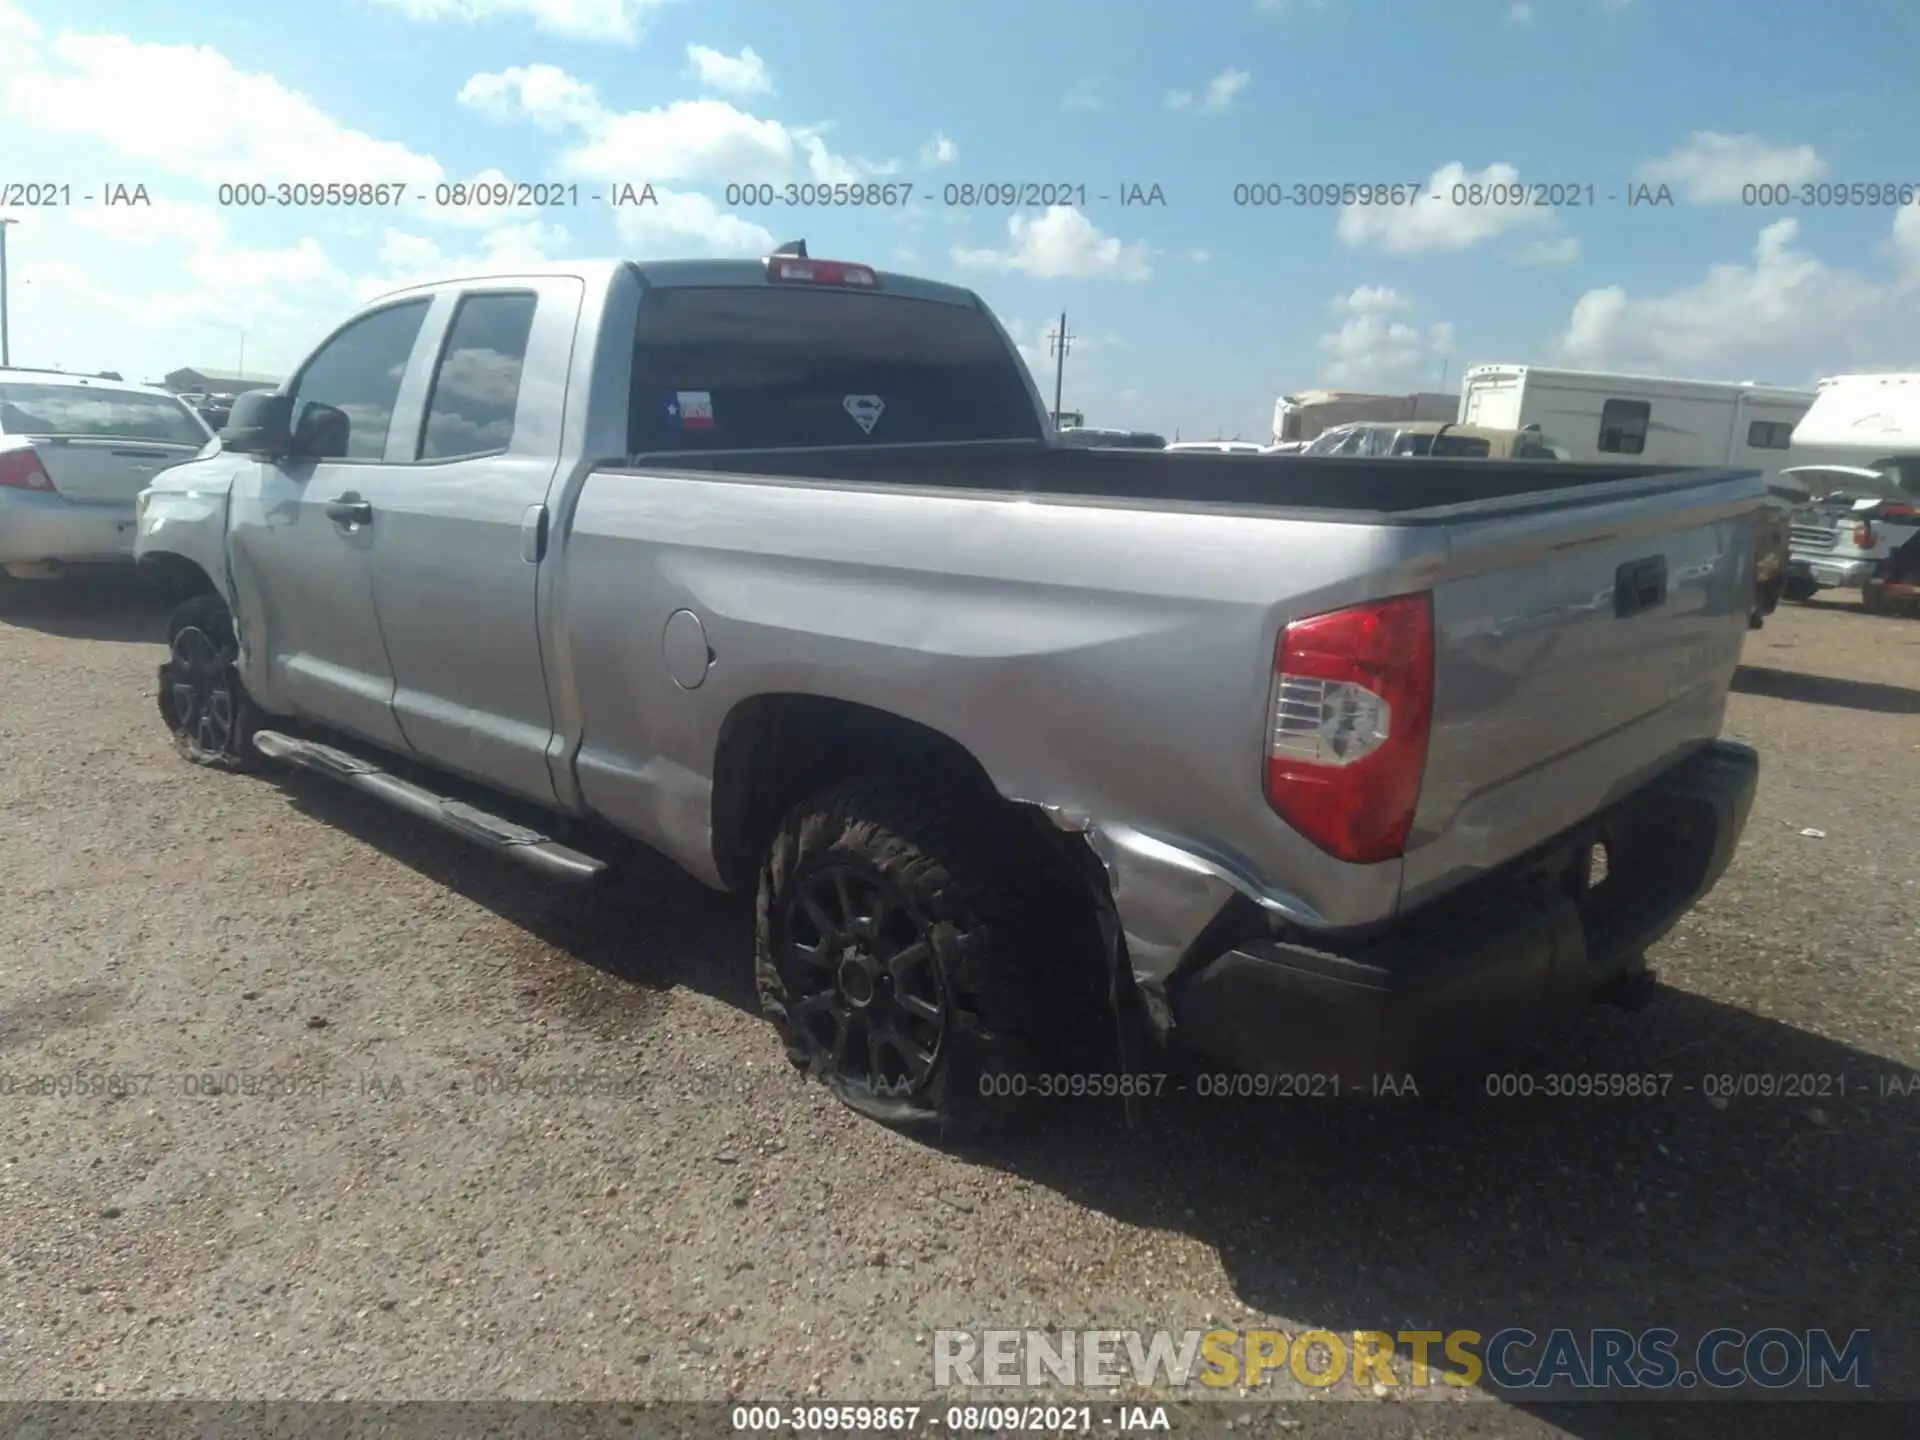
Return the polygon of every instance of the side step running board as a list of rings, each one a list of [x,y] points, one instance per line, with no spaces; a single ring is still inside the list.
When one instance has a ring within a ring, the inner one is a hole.
[[[519,862],[551,878],[578,883],[596,879],[608,870],[607,863],[567,847],[539,832],[395,776],[369,760],[336,747],[263,729],[253,737],[259,752],[272,759],[323,774]]]

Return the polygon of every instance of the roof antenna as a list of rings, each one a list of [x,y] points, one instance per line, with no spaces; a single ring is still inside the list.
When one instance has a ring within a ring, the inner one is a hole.
[[[780,245],[771,253],[775,256],[783,256],[802,259],[809,259],[805,240],[797,240]]]

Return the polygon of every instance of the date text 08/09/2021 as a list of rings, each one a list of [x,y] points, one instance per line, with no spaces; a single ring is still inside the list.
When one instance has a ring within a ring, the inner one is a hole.
[[[748,1404],[731,1407],[730,1428],[736,1434],[807,1436],[873,1434],[882,1435],[969,1434],[1002,1435],[1013,1433],[1126,1435],[1170,1432],[1173,1428],[1166,1407],[1157,1405],[1064,1403],[1042,1404],[1003,1403],[936,1406],[870,1404]]]
[[[1857,1100],[1920,1100],[1920,1073],[1890,1070],[1879,1072],[1706,1072],[1684,1075],[1673,1072],[1564,1072],[1488,1071],[1472,1086],[1493,1100],[1594,1101],[1661,1101],[1700,1097],[1716,1109],[1735,1101],[1811,1102]],[[1308,1101],[1348,1098],[1417,1099],[1422,1095],[1418,1078],[1409,1072],[1380,1072],[1357,1078],[1336,1073],[1224,1071],[1175,1074],[1155,1071],[994,1073],[979,1078],[980,1093],[987,1098],[1028,1100],[1165,1099]],[[879,1096],[887,1093],[885,1081],[870,1081]]]
[[[223,182],[216,187],[215,205],[228,209],[383,210],[412,205],[444,209],[500,210],[658,207],[677,193],[641,179],[584,184],[570,180],[517,181],[491,178],[426,186],[402,182],[324,180]],[[720,194],[729,209],[897,209],[917,202],[935,208],[985,210],[1083,208],[1093,204],[1164,208],[1171,199],[1159,181],[988,180],[929,183],[888,180],[837,182],[728,182]],[[1295,210],[1403,207],[1426,203],[1473,209],[1590,209],[1622,202],[1626,208],[1672,208],[1677,200],[1666,184],[1600,184],[1590,181],[1464,181],[1438,186],[1422,180],[1306,181],[1264,179],[1234,183],[1227,198],[1240,209]],[[1754,182],[1740,188],[1743,207],[1769,209],[1898,209],[1920,203],[1920,181]],[[88,184],[56,179],[0,179],[0,209],[32,210],[92,206],[150,206],[155,198],[146,183],[112,180]]]

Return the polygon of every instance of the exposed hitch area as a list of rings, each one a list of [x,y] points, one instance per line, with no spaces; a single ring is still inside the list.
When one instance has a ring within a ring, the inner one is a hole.
[[[1639,968],[1626,970],[1603,982],[1595,991],[1592,997],[1594,1003],[1612,1006],[1628,1012],[1635,1012],[1645,1009],[1653,1000],[1659,989],[1658,972],[1642,964]]]
[[[1592,1003],[1639,1011],[1660,989],[1646,954],[1724,874],[1746,823],[1758,777],[1758,755],[1746,746],[1717,741],[1694,753],[1583,826],[1377,931],[1340,938],[1271,927],[1226,943],[1218,954],[1183,965],[1168,983],[1177,1040],[1245,1071],[1337,1076],[1344,1092],[1364,1093],[1383,1074],[1459,1075],[1517,1041],[1563,1031]]]

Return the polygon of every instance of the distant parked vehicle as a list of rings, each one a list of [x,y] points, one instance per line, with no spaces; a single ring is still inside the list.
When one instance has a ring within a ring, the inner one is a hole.
[[[1357,422],[1335,426],[1322,432],[1303,447],[1299,453],[1310,455],[1334,455],[1378,457],[1387,455],[1400,428],[1400,422]]]
[[[1792,435],[1795,454],[1839,456],[1846,462],[1802,464],[1781,472],[1781,478],[1797,481],[1809,498],[1794,511],[1787,597],[1800,602],[1825,589],[1858,589],[1865,609],[1879,611],[1893,598],[1910,603],[1920,591],[1920,515],[1920,372],[1835,376],[1818,382],[1816,401]]]
[[[0,368],[0,566],[14,578],[46,578],[72,566],[131,562],[134,536],[136,496],[159,470],[193,458],[213,440],[213,429],[189,406],[167,391],[58,372]]]
[[[1567,449],[1552,444],[1535,425],[1518,430],[1441,422],[1415,422],[1401,425],[1387,453],[1400,457],[1461,458],[1536,460],[1568,460]]]
[[[1257,454],[1264,453],[1265,448],[1257,443],[1244,441],[1197,441],[1169,443],[1164,447],[1168,452],[1185,453]]]
[[[1068,427],[1057,430],[1056,443],[1069,448],[1115,448],[1165,450],[1167,443],[1164,437],[1153,433],[1089,427]]]

